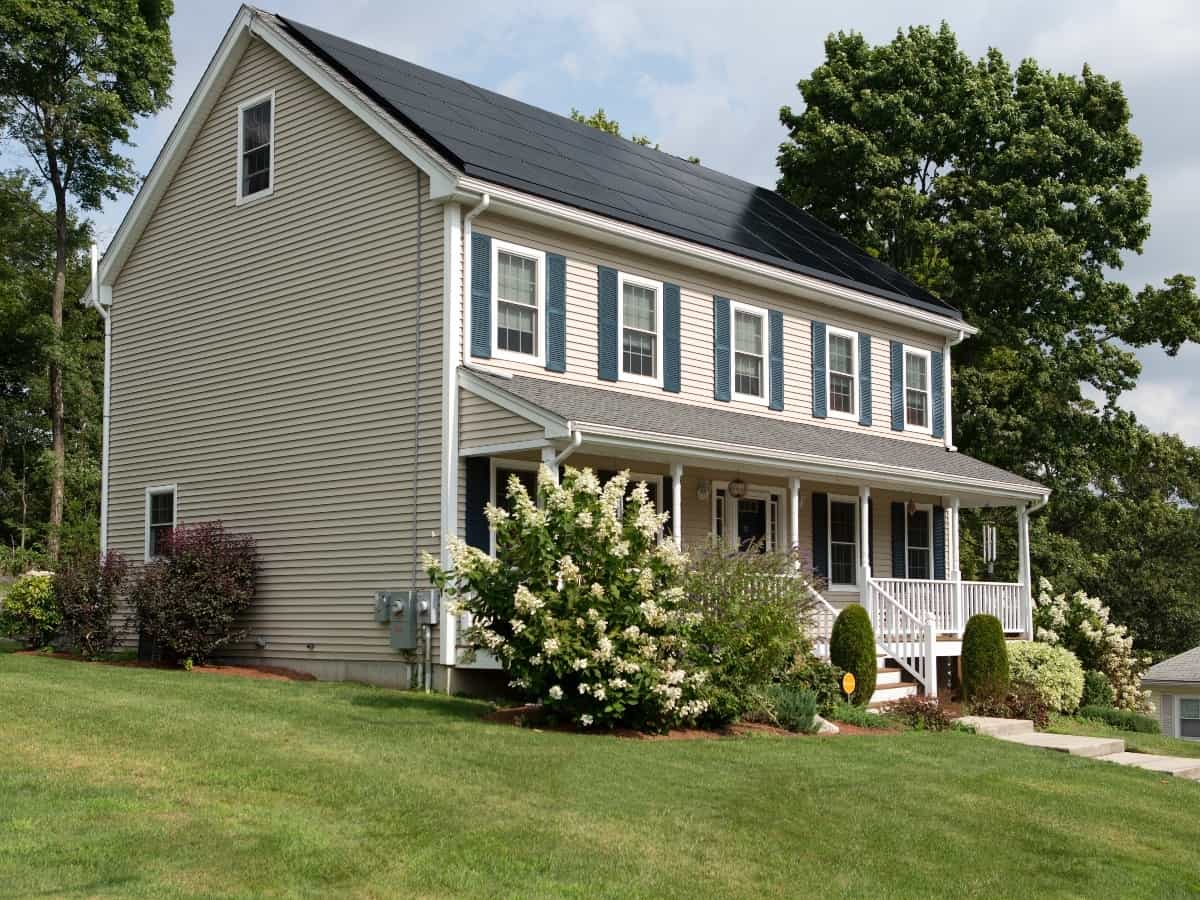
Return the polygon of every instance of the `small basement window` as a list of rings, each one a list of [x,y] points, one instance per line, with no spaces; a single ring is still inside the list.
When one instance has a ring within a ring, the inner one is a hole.
[[[239,106],[239,182],[238,201],[242,202],[251,198],[269,195],[273,189],[273,130],[274,92],[255,98]]]
[[[145,557],[148,562],[164,555],[168,541],[176,523],[175,486],[170,486],[148,488],[146,492],[146,521]]]

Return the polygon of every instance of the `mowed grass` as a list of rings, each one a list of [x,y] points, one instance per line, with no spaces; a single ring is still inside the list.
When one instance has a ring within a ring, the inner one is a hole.
[[[0,892],[7,896],[671,897],[822,896],[1181,896],[1200,891],[1200,785],[960,733],[814,738],[753,737],[683,742],[651,742],[526,730],[481,722],[482,703],[343,684],[287,683],[96,665],[12,654],[0,655]]]

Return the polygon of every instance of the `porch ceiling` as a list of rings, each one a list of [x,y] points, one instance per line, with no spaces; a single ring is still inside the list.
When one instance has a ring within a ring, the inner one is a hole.
[[[518,375],[508,376],[467,368],[460,370],[462,386],[522,416],[534,409],[561,419],[565,430],[579,429],[587,446],[639,451],[638,456],[723,463],[748,470],[796,475],[810,473],[834,481],[921,486],[935,493],[959,494],[966,506],[1044,498],[1049,492],[1044,486],[958,452],[949,452],[939,445],[821,426],[541,378]]]

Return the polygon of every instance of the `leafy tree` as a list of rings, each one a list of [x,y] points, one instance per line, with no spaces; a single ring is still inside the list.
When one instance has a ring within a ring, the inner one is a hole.
[[[570,118],[575,121],[619,137],[623,137],[619,122],[610,118],[602,107],[590,115],[585,115],[579,110],[573,107],[570,112]],[[635,134],[628,138],[633,143],[659,150],[660,146],[644,135]],[[699,157],[689,155],[686,160],[694,164],[700,164]]]
[[[975,61],[962,52],[946,24],[902,31],[889,43],[873,47],[859,34],[838,33],[826,39],[826,60],[798,85],[806,106],[799,112],[783,106],[780,119],[790,132],[779,151],[780,190],[793,201],[963,311],[982,331],[955,350],[956,443],[966,452],[1048,484],[1055,499],[1035,530],[1034,556],[1039,569],[1057,582],[1101,596],[1129,623],[1142,646],[1177,650],[1200,637],[1200,605],[1191,589],[1200,574],[1200,539],[1194,510],[1200,499],[1200,456],[1176,438],[1150,434],[1116,401],[1135,384],[1141,368],[1131,348],[1157,345],[1173,356],[1184,342],[1200,338],[1200,302],[1193,277],[1179,274],[1135,291],[1113,277],[1128,252],[1140,252],[1149,233],[1150,196],[1146,177],[1136,174],[1142,144],[1129,128],[1130,110],[1121,86],[1084,66],[1079,76],[1049,72],[1028,59],[1014,67],[994,48]],[[1105,397],[1101,406],[1087,399],[1084,384]],[[968,516],[964,531],[973,531],[981,516]]]
[[[167,20],[173,11],[172,0],[0,0],[0,124],[7,136],[21,146],[32,160],[41,182],[50,188],[54,202],[54,269],[50,297],[50,337],[48,365],[48,402],[52,449],[47,549],[52,560],[58,556],[63,518],[66,469],[66,419],[63,379],[63,311],[71,240],[69,198],[74,198],[83,210],[98,209],[103,201],[133,190],[138,183],[132,160],[120,154],[118,147],[129,144],[130,131],[137,117],[151,115],[167,105],[174,63]]]

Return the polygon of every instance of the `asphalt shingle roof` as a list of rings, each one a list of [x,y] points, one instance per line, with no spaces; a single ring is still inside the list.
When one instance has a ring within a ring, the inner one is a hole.
[[[983,480],[1025,489],[1045,490],[1039,484],[958,452],[949,452],[939,445],[887,437],[864,431],[833,428],[785,420],[773,416],[752,414],[518,374],[510,378],[472,370],[472,374],[515,396],[564,419],[581,423],[632,429],[641,432],[730,443],[762,451],[766,456],[774,452],[813,454],[840,461],[903,466],[943,478]]]
[[[679,238],[961,320],[958,311],[865,252],[775,192],[590,127],[280,16],[278,20],[296,39],[419,135],[465,174]]]
[[[1159,663],[1149,669],[1143,677],[1143,682],[1187,682],[1200,684],[1200,646]]]

